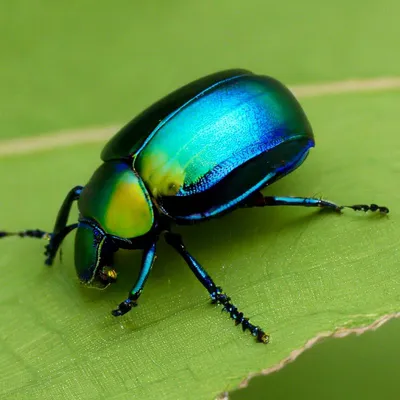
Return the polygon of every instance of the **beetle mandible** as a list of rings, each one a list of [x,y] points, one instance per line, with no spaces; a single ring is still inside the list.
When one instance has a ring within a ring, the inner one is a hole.
[[[375,205],[340,206],[325,200],[314,198],[263,196],[259,190],[281,178],[301,165],[314,145],[313,131],[302,108],[292,93],[280,82],[270,77],[256,75],[242,68],[219,72],[199,79],[175,91],[148,108],[122,128],[104,147],[101,156],[103,162],[85,186],[77,186],[70,190],[61,206],[52,232],[29,230],[18,232],[0,232],[0,237],[16,235],[23,237],[46,238],[50,241],[46,247],[46,264],[51,266],[62,242],[68,233],[76,229],[74,258],[76,271],[81,282],[89,286],[103,288],[116,281],[117,273],[113,267],[113,255],[119,249],[143,249],[140,272],[127,298],[111,313],[115,316],[122,316],[136,306],[155,259],[157,242],[162,233],[168,243],[180,254],[197,278],[208,291],[213,303],[221,304],[236,324],[249,331],[259,342],[268,343],[269,337],[262,328],[254,325],[234,306],[229,298],[187,250],[180,235],[171,231],[174,224],[188,224],[209,219],[241,207],[288,206],[320,207],[340,211],[345,207],[355,210],[389,212],[388,208]],[[77,223],[66,225],[73,201],[78,201],[79,218]]]

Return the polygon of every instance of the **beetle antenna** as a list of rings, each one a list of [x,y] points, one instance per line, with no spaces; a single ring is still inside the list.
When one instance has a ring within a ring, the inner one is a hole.
[[[50,240],[51,236],[51,233],[36,229],[37,230],[27,230],[16,232],[14,232],[0,231],[0,238],[2,238],[12,236],[18,236],[22,238],[27,237],[42,239]]]

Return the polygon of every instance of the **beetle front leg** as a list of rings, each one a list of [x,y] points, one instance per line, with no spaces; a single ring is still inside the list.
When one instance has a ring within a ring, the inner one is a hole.
[[[78,199],[83,188],[82,186],[77,186],[69,191],[61,207],[57,216],[54,228],[52,233],[36,229],[34,230],[27,230],[15,232],[0,231],[0,238],[11,236],[14,236],[36,238],[49,240],[49,244],[45,248],[45,254],[47,257],[45,261],[46,265],[52,265],[55,256],[62,242],[67,234],[77,227],[77,224],[66,226],[71,208],[73,202]]]
[[[144,285],[149,275],[153,265],[156,258],[156,243],[154,243],[144,251],[142,259],[141,267],[138,278],[134,286],[131,290],[127,299],[123,302],[119,304],[118,308],[112,311],[112,315],[116,317],[121,316],[125,314],[130,311],[133,307],[137,306],[137,301],[141,294],[143,290]]]
[[[81,193],[83,188],[82,186],[77,186],[70,190],[63,202],[58,213],[51,238],[49,243],[46,247],[45,255],[47,256],[45,263],[48,265],[52,265],[53,261],[58,250],[62,242],[65,237],[76,225],[72,225],[69,227],[66,226],[71,208],[73,202],[79,199]]]
[[[265,196],[261,192],[257,192],[246,200],[242,207],[254,207],[277,206],[292,206],[315,207],[330,209],[337,212],[341,212],[343,208],[349,208],[358,211],[374,211],[372,212],[378,211],[383,214],[389,213],[389,209],[384,206],[379,206],[375,204],[365,205],[367,204],[361,204],[349,206],[341,206],[326,200],[316,198],[294,197]]]
[[[66,226],[55,235],[55,234],[37,229],[33,230],[27,230],[16,232],[0,231],[0,238],[14,236],[18,236],[22,238],[28,237],[33,238],[41,239],[45,239],[50,241],[49,245],[46,246],[46,250],[45,255],[48,256],[48,248],[51,243],[51,248],[56,249],[55,252],[56,252],[66,235],[74,229],[77,228],[78,224],[71,224],[73,225]],[[48,263],[48,259],[46,259],[46,264],[52,265]]]
[[[223,304],[223,309],[221,310],[228,312],[231,318],[235,321],[235,325],[241,325],[244,332],[247,328],[253,336],[256,337],[259,342],[266,344],[269,342],[269,335],[264,332],[261,328],[250,323],[249,319],[244,317],[243,313],[238,311],[237,307],[232,304],[230,297],[223,293],[221,288],[216,285],[206,271],[202,267],[187,251],[183,243],[180,235],[168,232],[165,235],[166,242],[170,245],[180,254],[197,278],[207,290],[210,295],[212,303]]]

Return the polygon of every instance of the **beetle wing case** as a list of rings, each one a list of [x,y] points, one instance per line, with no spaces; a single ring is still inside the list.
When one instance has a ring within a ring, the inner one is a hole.
[[[252,75],[252,72],[242,69],[232,69],[211,74],[188,84],[174,91],[149,107],[133,119],[127,124],[114,136],[110,140],[106,145],[101,154],[102,161],[125,158],[129,157],[137,152],[148,138],[155,130],[160,122],[198,96],[214,85],[223,83],[227,79],[240,76],[248,75]]]
[[[214,216],[233,207],[253,192],[280,178],[300,165],[314,143],[312,129],[301,107],[290,91],[279,82],[271,78],[252,75],[244,75],[227,79],[211,87],[162,121],[140,151],[135,161],[134,166],[154,197],[161,197],[160,203],[165,212],[177,220],[191,220],[202,219]]]
[[[156,103],[126,125],[105,147],[102,154],[103,160],[131,159],[133,167],[141,178],[162,212],[181,223],[209,218],[230,210],[255,191],[275,181],[295,169],[303,162],[314,143],[312,128],[302,108],[292,93],[281,82],[269,77],[255,75],[245,70],[227,70],[205,77],[181,88]]]

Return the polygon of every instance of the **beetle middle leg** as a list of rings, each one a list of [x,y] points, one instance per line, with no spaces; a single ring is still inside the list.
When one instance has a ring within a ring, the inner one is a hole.
[[[261,328],[250,323],[249,319],[244,317],[243,313],[238,311],[237,307],[232,304],[230,297],[223,293],[221,288],[216,285],[208,274],[196,260],[188,253],[180,235],[175,233],[167,232],[165,235],[166,242],[170,245],[180,254],[197,278],[208,291],[211,297],[212,303],[221,304],[223,305],[223,310],[229,313],[231,318],[234,320],[236,325],[242,325],[243,332],[248,329],[253,336],[257,338],[258,341],[267,344],[269,341],[269,335],[264,332]]]
[[[378,211],[383,214],[389,213],[389,209],[384,206],[379,206],[375,204],[360,204],[348,206],[343,206],[324,200],[316,198],[298,197],[265,196],[260,192],[256,192],[245,201],[242,207],[254,207],[277,206],[293,206],[314,207],[330,209],[337,212],[341,212],[343,208],[349,208],[358,211],[365,211],[363,212],[371,211],[375,212]]]
[[[118,308],[112,311],[112,315],[116,317],[121,316],[125,314],[130,311],[133,307],[137,306],[137,301],[141,294],[143,290],[144,285],[149,275],[153,265],[156,258],[156,243],[152,243],[147,249],[145,249],[143,254],[140,272],[135,284],[131,290],[127,299],[123,302],[119,304]]]

